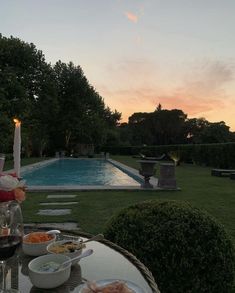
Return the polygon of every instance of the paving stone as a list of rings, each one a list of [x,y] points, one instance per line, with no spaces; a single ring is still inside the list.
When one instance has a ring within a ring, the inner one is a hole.
[[[48,202],[45,202],[38,204],[42,206],[55,205],[71,205],[78,204],[78,202],[50,202],[46,203]]]
[[[57,194],[59,195],[47,195],[47,197],[48,199],[53,198],[74,198],[78,195],[61,194]]]
[[[71,209],[43,209],[39,210],[37,214],[39,215],[54,216],[66,215],[71,214]]]
[[[25,226],[30,227],[47,228],[55,229],[68,230],[80,230],[77,223],[73,222],[65,222],[61,223],[26,223]]]

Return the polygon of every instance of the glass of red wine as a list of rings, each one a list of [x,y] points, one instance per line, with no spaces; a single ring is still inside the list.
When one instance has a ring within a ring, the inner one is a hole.
[[[19,203],[16,201],[10,201],[6,202],[1,202],[0,205],[0,264],[2,276],[2,289],[0,289],[0,293],[14,293],[19,291],[15,289],[6,289],[6,270],[5,272],[6,265],[6,261],[14,255],[19,245],[21,244],[23,235],[23,221],[21,209]]]

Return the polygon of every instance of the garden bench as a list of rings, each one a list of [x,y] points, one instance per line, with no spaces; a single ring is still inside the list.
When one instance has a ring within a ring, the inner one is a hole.
[[[235,170],[223,169],[212,169],[211,171],[211,175],[214,176],[222,177],[223,176],[229,176],[232,174],[230,173],[235,173]]]

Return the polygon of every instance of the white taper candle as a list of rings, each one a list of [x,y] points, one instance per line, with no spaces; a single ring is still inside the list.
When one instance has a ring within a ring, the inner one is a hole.
[[[14,165],[14,169],[16,174],[18,178],[20,178],[20,174],[21,158],[21,121],[17,120],[19,119],[14,119],[15,125],[14,142],[13,151]]]

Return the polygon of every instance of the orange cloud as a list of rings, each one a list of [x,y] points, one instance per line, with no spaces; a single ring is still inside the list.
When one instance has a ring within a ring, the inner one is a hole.
[[[129,20],[134,23],[137,23],[138,21],[138,16],[130,12],[125,12],[125,14],[128,20]]]
[[[105,86],[97,85],[100,93],[104,98],[106,104],[122,113],[123,121],[127,121],[129,116],[136,112],[152,112],[160,102],[163,108],[168,109],[172,109],[176,108],[181,109],[190,117],[204,117],[210,121],[224,121],[234,129],[235,127],[235,120],[231,115],[231,109],[234,109],[234,97],[227,90],[227,84],[233,80],[234,76],[234,69],[231,63],[209,61],[192,65],[185,78],[181,80],[181,85],[177,87],[169,83],[165,77],[162,77],[160,68],[150,60],[142,59],[137,60],[126,60],[108,68],[107,73],[108,81]],[[228,116],[224,113],[230,113]],[[169,77],[169,80],[173,79]]]
[[[153,99],[152,103],[155,105],[159,103],[161,103],[163,107],[164,108],[171,109],[178,108],[176,109],[181,109],[187,114],[190,116],[199,115],[202,113],[205,113],[213,110],[216,108],[221,108],[225,107],[223,101],[215,97],[216,98],[208,97],[201,97],[196,94],[198,93],[192,94],[188,94],[179,92],[168,96],[163,95]]]

